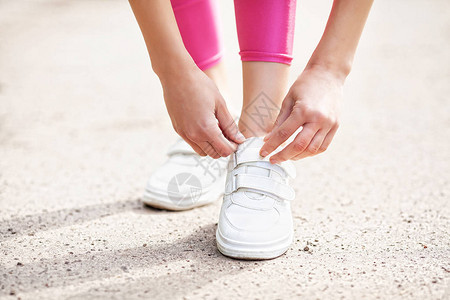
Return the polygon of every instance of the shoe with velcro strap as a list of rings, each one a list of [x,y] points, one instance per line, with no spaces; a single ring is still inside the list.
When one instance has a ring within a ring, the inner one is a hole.
[[[142,200],[147,205],[161,209],[178,211],[191,209],[212,203],[219,199],[223,195],[226,173],[227,158],[214,159],[208,156],[203,157],[199,155],[184,140],[180,139],[168,150],[168,160],[154,171],[148,180]]]
[[[289,161],[278,164],[271,164],[267,158],[263,158],[258,154],[264,142],[261,138],[249,138],[243,143],[239,145],[237,151],[230,157],[224,195],[216,235],[218,251],[227,256],[240,259],[269,259],[277,257],[285,253],[292,243],[293,237],[293,224],[290,203],[295,197],[295,191],[289,184],[289,179],[296,176],[295,166]]]

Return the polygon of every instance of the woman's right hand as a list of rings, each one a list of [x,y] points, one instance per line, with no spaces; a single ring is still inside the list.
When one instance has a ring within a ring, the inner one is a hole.
[[[213,81],[199,69],[195,69],[187,72],[181,72],[164,78],[161,82],[163,87],[165,103],[173,125],[175,130],[199,155],[204,156],[208,155],[216,159],[220,157],[226,157],[236,150],[237,144],[241,143],[245,140],[244,136],[240,133],[238,128],[227,108],[225,101]]]
[[[144,37],[149,52],[153,70],[159,77],[163,86],[165,103],[174,128],[179,135],[200,155],[209,155],[214,158],[222,156],[227,156],[236,150],[236,143],[244,142],[244,137],[240,133],[232,117],[228,111],[224,100],[212,80],[205,75],[195,64],[184,45],[176,21],[170,1],[149,1],[129,0]]]

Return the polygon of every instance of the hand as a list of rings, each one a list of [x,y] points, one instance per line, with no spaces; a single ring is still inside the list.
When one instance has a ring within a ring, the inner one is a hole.
[[[284,100],[279,114],[272,130],[265,138],[265,143],[261,149],[260,154],[264,157],[268,155],[272,152],[284,142],[298,129],[302,126],[302,130],[298,133],[294,140],[281,151],[272,156],[270,160],[273,164],[282,162],[290,159],[297,160],[324,152],[330,144],[338,128],[339,108],[342,97],[343,79],[337,76],[323,68],[317,67],[307,67],[292,86]]]
[[[236,151],[236,143],[240,143],[245,140],[244,136],[240,133],[237,126],[227,108],[223,98],[212,80],[198,69],[189,72],[185,72],[165,78],[162,82],[165,103],[173,125],[175,130],[199,155],[204,156],[208,155],[216,159],[220,157],[225,157]]]

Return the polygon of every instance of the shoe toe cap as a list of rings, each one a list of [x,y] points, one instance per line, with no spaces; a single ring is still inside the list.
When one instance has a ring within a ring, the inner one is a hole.
[[[251,210],[237,205],[231,204],[230,206],[222,210],[220,217],[218,228],[222,236],[231,242],[238,243],[263,244],[272,243],[275,241],[284,239],[291,235],[291,231],[292,225],[288,223],[292,222],[290,213],[285,216],[281,216],[279,211],[275,209],[267,210]]]

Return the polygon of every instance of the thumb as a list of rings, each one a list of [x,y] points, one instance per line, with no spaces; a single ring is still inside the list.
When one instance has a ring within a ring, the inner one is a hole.
[[[293,108],[294,103],[295,103],[289,95],[287,95],[285,99],[284,99],[279,113],[272,129],[271,132],[264,137],[264,141],[266,141],[269,139],[273,132],[275,132],[277,128],[279,128],[290,115]]]
[[[245,138],[239,130],[239,129],[236,123],[227,108],[225,104],[221,105],[219,105],[216,112],[216,118],[217,118],[219,122],[219,126],[223,133],[226,138],[239,144],[245,141]]]

